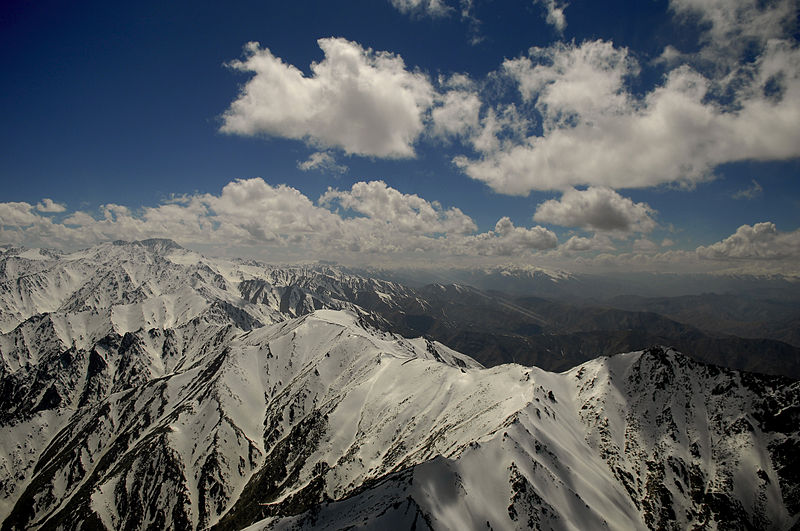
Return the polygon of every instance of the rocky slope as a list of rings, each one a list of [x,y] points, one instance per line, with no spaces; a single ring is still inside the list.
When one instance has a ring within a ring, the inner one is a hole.
[[[396,284],[350,275],[334,269],[274,268],[255,263],[208,260],[164,240],[111,244],[69,255],[7,249],[2,261],[0,291],[0,519],[3,529],[141,529],[342,528],[350,526],[409,529],[521,528],[588,529],[738,528],[791,529],[800,519],[800,473],[795,456],[800,449],[800,383],[784,378],[753,375],[700,364],[666,347],[595,359],[561,374],[513,364],[490,368],[429,339],[407,339],[374,327],[387,324],[363,307],[385,305],[387,315],[418,293]]]

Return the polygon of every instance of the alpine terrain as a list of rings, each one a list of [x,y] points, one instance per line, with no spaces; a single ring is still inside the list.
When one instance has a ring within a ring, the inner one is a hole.
[[[698,362],[666,346],[593,359],[559,374],[512,363],[489,367],[428,337],[407,338],[395,333],[396,318],[412,305],[430,308],[421,291],[328,266],[276,267],[252,261],[209,259],[167,240],[109,243],[71,254],[35,249],[5,248],[0,256],[0,520],[3,529],[344,529],[797,529],[800,517],[800,382],[784,377],[741,372]]]

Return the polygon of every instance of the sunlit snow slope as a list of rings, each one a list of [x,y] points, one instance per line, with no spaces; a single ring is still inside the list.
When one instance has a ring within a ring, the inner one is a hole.
[[[470,358],[424,338],[408,340],[372,327],[376,319],[353,302],[364,296],[391,302],[404,294],[401,286],[322,269],[271,268],[255,263],[209,260],[165,240],[110,244],[71,255],[7,249],[0,266],[0,407],[0,519],[4,529],[44,528],[175,529],[265,529],[370,527],[380,529],[651,529],[722,528],[789,529],[799,522],[800,383],[736,372],[700,364],[666,348],[595,359],[561,375],[513,364],[486,369]]]

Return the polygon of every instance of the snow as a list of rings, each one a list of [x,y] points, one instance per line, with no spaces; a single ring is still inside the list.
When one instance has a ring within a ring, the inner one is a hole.
[[[170,518],[185,513],[187,527],[209,528],[237,507],[248,486],[279,455],[285,471],[269,469],[275,489],[268,501],[253,493],[248,503],[271,503],[274,508],[323,479],[319,493],[335,501],[321,505],[318,511],[257,522],[252,529],[304,526],[338,529],[349,525],[407,529],[413,526],[453,529],[551,527],[561,529],[644,529],[658,514],[660,496],[646,491],[661,486],[672,501],[678,527],[692,527],[691,513],[699,510],[679,469],[697,467],[705,487],[741,503],[746,514],[777,528],[789,528],[797,519],[783,503],[780,478],[769,445],[798,435],[764,431],[755,416],[774,392],[796,397],[794,388],[751,390],[737,373],[706,369],[668,349],[600,358],[560,374],[512,364],[486,369],[469,357],[425,338],[408,339],[373,329],[362,321],[365,312],[344,295],[364,290],[391,307],[405,289],[396,284],[361,278],[327,267],[284,267],[209,258],[160,242],[146,244],[108,244],[58,258],[28,250],[2,260],[14,260],[0,291],[0,368],[27,411],[9,409],[0,430],[0,518],[6,519],[25,488],[33,488],[32,522],[42,522],[69,501],[96,513],[109,529],[135,525],[116,493],[154,504]],[[61,402],[30,414],[51,387]],[[90,351],[98,367],[88,370]]]
[[[32,249],[28,249],[20,253],[16,256],[29,260],[38,260],[36,261],[50,260],[51,256],[43,253],[41,249],[36,248]]]

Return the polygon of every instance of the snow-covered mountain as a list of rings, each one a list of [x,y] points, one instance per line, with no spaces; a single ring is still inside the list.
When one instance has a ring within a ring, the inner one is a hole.
[[[736,372],[698,363],[663,347],[597,359],[560,374],[512,364],[486,369],[469,357],[426,339],[405,339],[372,326],[381,319],[359,307],[358,300],[388,305],[417,294],[397,285],[323,268],[275,268],[252,262],[210,260],[163,240],[105,245],[70,255],[10,249],[0,258],[0,515],[3,528],[262,529],[371,527],[405,529],[551,528],[558,529],[732,528],[791,529],[800,519],[800,476],[795,456],[800,448],[800,382]]]

